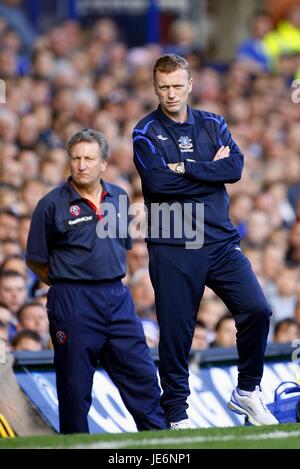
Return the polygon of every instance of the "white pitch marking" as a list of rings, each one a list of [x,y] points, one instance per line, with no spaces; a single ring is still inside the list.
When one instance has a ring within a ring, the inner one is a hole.
[[[300,437],[300,431],[293,431],[289,432],[281,431],[273,431],[275,432],[263,433],[258,433],[254,435],[239,436],[237,435],[230,435],[222,437],[206,437],[202,436],[174,438],[170,437],[166,438],[158,438],[137,440],[131,439],[120,441],[97,442],[85,445],[75,445],[68,448],[83,449],[114,449],[125,448],[129,446],[143,446],[156,445],[163,446],[161,445],[181,444],[186,443],[190,444],[195,443],[206,443],[220,441],[220,442],[227,441],[259,440],[276,439],[282,439],[290,437]]]

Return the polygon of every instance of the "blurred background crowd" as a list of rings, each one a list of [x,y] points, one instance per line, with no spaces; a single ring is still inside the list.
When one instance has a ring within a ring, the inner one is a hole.
[[[152,87],[152,64],[164,52],[175,52],[185,56],[192,66],[194,81],[190,102],[192,106],[223,115],[228,123],[234,138],[244,153],[245,167],[241,181],[227,187],[231,198],[231,216],[241,235],[243,250],[250,260],[273,310],[270,341],[288,342],[300,336],[300,2],[283,2],[285,6],[276,17],[268,2],[254,2],[261,9],[252,12],[241,40],[236,42],[230,60],[216,59],[217,55],[209,43],[204,45],[198,42],[197,23],[182,15],[170,17],[163,41],[148,40],[143,44],[133,44],[128,30],[112,16],[97,15],[86,24],[79,19],[69,18],[39,28],[30,21],[21,0],[1,0],[0,5],[0,231],[0,337],[6,341],[10,350],[39,350],[50,347],[46,303],[47,286],[39,282],[27,268],[24,259],[31,214],[39,199],[68,176],[68,163],[64,145],[71,135],[82,128],[91,127],[105,133],[110,146],[110,160],[105,179],[126,189],[132,203],[143,201],[140,181],[133,164],[131,134],[137,121],[158,105]],[[149,346],[157,347],[159,335],[155,312],[154,295],[147,268],[148,256],[144,240],[137,239],[128,255],[128,273],[125,280],[131,289],[137,312],[142,319]],[[235,344],[235,326],[229,311],[210,289],[206,289],[198,314],[193,349],[203,349],[214,346],[230,347]],[[226,44],[226,35],[221,41]]]

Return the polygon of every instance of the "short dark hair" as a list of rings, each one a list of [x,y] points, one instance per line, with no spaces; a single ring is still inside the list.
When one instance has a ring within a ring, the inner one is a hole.
[[[12,270],[0,270],[0,284],[2,280],[8,278],[14,278],[18,277],[22,278],[25,282],[26,284],[26,278],[19,272]]]
[[[294,325],[298,326],[298,323],[296,319],[294,318],[286,318],[284,319],[279,321],[275,323],[274,332],[274,336],[277,335],[283,326],[289,326]]]
[[[218,332],[221,327],[223,323],[224,322],[228,320],[232,320],[234,319],[231,313],[229,312],[227,312],[220,318],[216,324],[215,328],[215,332]]]
[[[71,156],[71,151],[73,146],[81,142],[97,142],[100,148],[101,152],[101,156],[103,160],[108,160],[108,144],[106,139],[104,135],[100,132],[93,129],[87,128],[82,130],[81,130],[76,133],[71,137],[67,143],[67,151],[69,156]]]
[[[35,331],[27,329],[23,329],[14,336],[11,342],[12,346],[15,347],[17,346],[22,339],[27,338],[32,340],[40,344],[42,343],[42,340],[39,334]]]
[[[202,319],[197,319],[195,324],[195,328],[200,327],[204,329],[206,329],[206,325],[205,325],[204,321],[200,320]]]
[[[32,302],[24,303],[17,312],[16,316],[19,322],[21,323],[23,319],[26,309],[30,307],[38,307],[44,309],[46,308],[40,303],[35,301]]]
[[[12,254],[10,255],[5,257],[5,259],[2,264],[1,270],[9,270],[7,269],[3,269],[3,267],[7,261],[14,259],[20,260],[25,262],[25,261],[24,257],[20,254]]]
[[[159,71],[165,73],[171,73],[177,70],[181,69],[186,70],[187,74],[188,74],[188,78],[191,78],[191,72],[189,64],[185,58],[176,54],[164,54],[157,59],[154,65],[153,70],[153,77],[155,81],[156,72]]]

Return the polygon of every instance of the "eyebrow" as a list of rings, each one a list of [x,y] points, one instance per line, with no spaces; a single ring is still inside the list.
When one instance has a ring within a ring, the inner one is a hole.
[[[91,155],[93,154],[83,155],[71,154],[71,156],[70,154],[71,158],[77,157],[81,158],[82,156],[83,158],[90,157],[96,157],[99,155]]]
[[[184,86],[184,83],[167,84],[159,84],[158,82],[158,86],[161,87],[169,87],[174,86],[172,87],[180,86]]]

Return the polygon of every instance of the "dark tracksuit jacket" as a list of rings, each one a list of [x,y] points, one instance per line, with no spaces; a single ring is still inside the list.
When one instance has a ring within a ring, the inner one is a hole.
[[[134,162],[141,178],[145,204],[148,210],[148,228],[149,270],[156,297],[156,306],[160,330],[160,371],[163,394],[162,402],[170,422],[186,418],[186,399],[189,393],[188,382],[188,359],[198,308],[206,284],[213,289],[222,299],[235,317],[237,329],[237,345],[240,357],[239,372],[239,387],[252,391],[261,380],[270,312],[264,296],[249,263],[239,247],[240,236],[229,218],[229,198],[224,184],[237,182],[241,177],[243,165],[243,155],[233,139],[223,117],[209,112],[188,108],[188,119],[183,123],[175,122],[163,113],[160,107],[140,121],[133,131]],[[157,209],[151,210],[152,205],[177,203],[176,216],[184,217],[185,206],[192,205],[192,215],[189,219],[193,227],[200,227],[196,207],[204,206],[204,234],[202,244],[187,248],[187,242],[193,240],[183,229],[180,237],[176,225],[176,219],[171,217],[170,228],[165,229],[163,218],[156,215]],[[214,156],[221,145],[230,146],[230,156],[214,162]],[[185,174],[178,174],[168,168],[167,163],[185,162]],[[157,224],[157,229],[153,230],[153,224]]]

